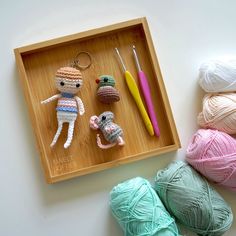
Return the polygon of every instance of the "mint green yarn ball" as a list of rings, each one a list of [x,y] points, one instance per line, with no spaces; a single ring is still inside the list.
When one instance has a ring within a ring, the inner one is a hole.
[[[171,218],[169,214],[165,209],[157,194],[155,192],[148,181],[140,177],[138,177],[126,181],[115,186],[112,190],[110,194],[110,205],[114,216],[124,231],[125,235],[126,236],[178,236],[178,230],[173,218]]]
[[[233,221],[233,214],[231,208],[217,192],[209,185],[207,181],[196,172],[193,168],[183,161],[178,161],[171,163],[166,169],[158,171],[155,181],[155,189],[166,208],[172,216],[174,216],[177,222],[185,226],[199,235],[210,236],[219,236],[224,234],[230,227]]]

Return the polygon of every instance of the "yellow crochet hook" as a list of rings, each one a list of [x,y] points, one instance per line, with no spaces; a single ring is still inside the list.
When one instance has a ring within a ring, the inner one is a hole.
[[[126,83],[131,94],[134,99],[139,110],[141,114],[143,120],[145,124],[146,128],[151,136],[154,136],[154,130],[151,122],[147,112],[142,101],[139,91],[138,87],[133,77],[129,71],[127,70],[122,58],[117,47],[115,50],[121,63],[122,67],[124,71]]]

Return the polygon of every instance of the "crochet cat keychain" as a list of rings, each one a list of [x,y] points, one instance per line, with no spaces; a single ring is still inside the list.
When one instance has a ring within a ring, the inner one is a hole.
[[[82,79],[82,75],[79,69],[83,70],[89,68],[92,62],[91,55],[87,52],[79,52],[70,66],[63,67],[59,68],[56,72],[55,78],[55,82],[56,88],[61,92],[41,102],[41,104],[45,104],[58,99],[56,110],[57,110],[57,114],[58,128],[56,133],[50,146],[53,147],[56,143],[62,130],[63,123],[69,123],[67,138],[63,148],[68,148],[72,141],[74,129],[74,124],[77,118],[78,111],[81,116],[85,113],[84,105],[80,97],[76,96],[77,92],[80,90],[83,83]],[[78,58],[82,54],[87,55],[89,59],[89,63],[86,65],[81,65]]]
[[[108,111],[107,111],[105,112],[104,112],[98,116],[95,115],[90,118],[90,123],[89,121],[90,127],[90,128],[96,130],[100,129],[101,130],[103,134],[105,139],[110,143],[106,145],[101,144],[101,140],[100,138],[98,133],[97,135],[97,145],[102,149],[107,149],[112,147],[118,144],[120,146],[126,145],[123,139],[123,132],[120,126],[114,123],[113,124],[114,115],[112,112]]]

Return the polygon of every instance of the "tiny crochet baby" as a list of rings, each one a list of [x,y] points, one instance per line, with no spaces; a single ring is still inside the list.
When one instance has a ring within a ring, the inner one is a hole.
[[[58,69],[56,73],[55,80],[56,87],[61,93],[53,96],[41,102],[43,105],[54,100],[58,100],[57,106],[56,108],[57,112],[58,128],[53,140],[50,146],[52,147],[55,145],[62,130],[63,123],[69,123],[67,139],[64,145],[64,148],[68,148],[70,146],[73,136],[74,126],[77,116],[78,111],[81,116],[85,113],[84,106],[82,101],[79,97],[74,95],[80,90],[82,84],[82,76],[81,72],[77,69],[72,67],[63,67]]]
[[[102,132],[105,138],[109,143],[110,144],[104,145],[102,144],[100,138],[98,133],[97,135],[97,143],[99,147],[103,149],[107,149],[112,147],[118,144],[119,146],[123,146],[125,143],[122,137],[123,136],[123,132],[121,128],[116,124],[112,122],[114,118],[114,114],[112,112],[108,111],[104,112],[97,117],[98,116],[92,116],[90,119],[90,128],[94,129],[95,130],[100,129]]]

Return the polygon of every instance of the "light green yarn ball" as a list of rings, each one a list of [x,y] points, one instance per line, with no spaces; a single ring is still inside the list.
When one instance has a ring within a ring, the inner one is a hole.
[[[158,172],[155,181],[155,188],[160,198],[171,215],[175,216],[175,219],[180,223],[198,234],[198,235],[217,236],[223,235],[231,226],[233,219],[233,215],[230,207],[218,193],[209,185],[207,181],[196,172],[193,168],[183,161],[177,161],[172,163],[165,169]]]
[[[110,205],[114,216],[117,220],[121,226],[124,231],[126,236],[178,236],[178,230],[174,221],[166,210],[159,198],[147,180],[137,177],[126,181],[115,186],[112,190],[110,194]]]

